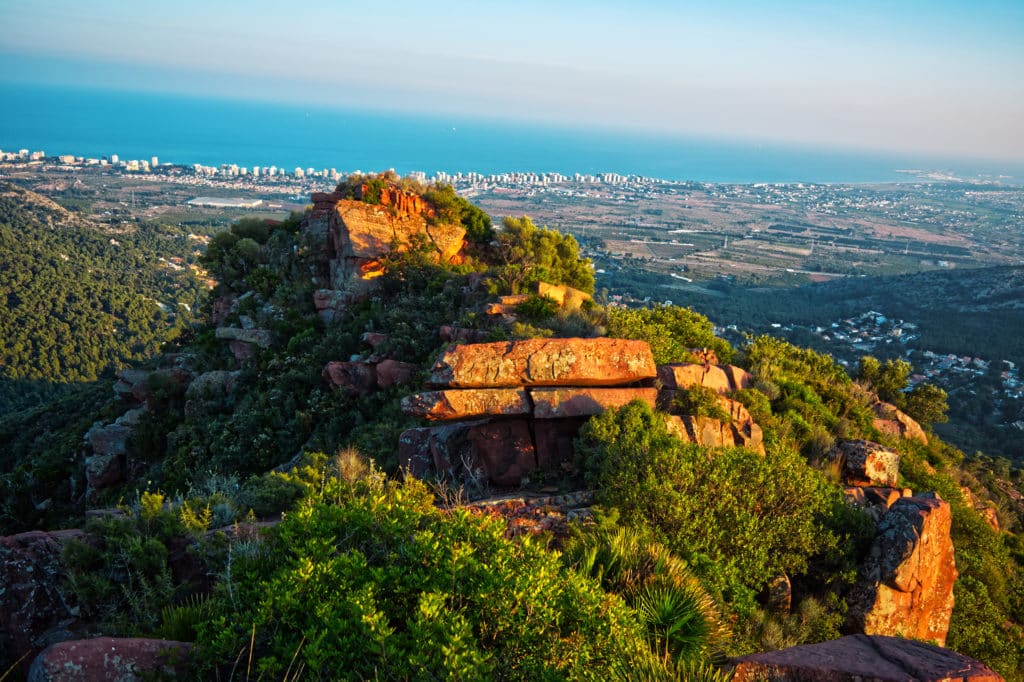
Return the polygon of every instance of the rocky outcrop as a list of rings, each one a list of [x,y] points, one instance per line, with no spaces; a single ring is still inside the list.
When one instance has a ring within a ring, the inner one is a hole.
[[[898,484],[900,456],[898,452],[879,444],[864,440],[840,441],[830,453],[830,459],[839,465],[844,482],[850,486],[894,487]]]
[[[928,444],[927,436],[922,428],[917,422],[893,405],[880,401],[875,401],[871,406],[875,414],[873,425],[879,432],[892,436],[917,441],[923,444]]]
[[[321,376],[334,388],[344,390],[353,395],[366,395],[376,390],[393,386],[409,384],[419,369],[419,365],[388,359],[378,361],[368,360],[332,361],[325,366]]]
[[[398,385],[407,385],[412,383],[415,373],[419,370],[419,366],[413,363],[404,362],[391,359],[385,359],[375,365],[376,379],[378,388],[386,388]]]
[[[0,636],[0,652],[6,652],[4,658],[15,659],[23,653],[39,649],[52,643],[69,638],[78,621],[79,613],[74,593],[65,586],[64,569],[60,560],[63,546],[70,539],[84,539],[84,532],[77,530],[51,531],[33,531],[0,538]]]
[[[487,416],[507,416],[528,415],[531,411],[531,404],[524,389],[483,389],[441,390],[425,392],[406,397],[402,401],[402,409],[407,414],[430,420],[459,420],[474,419]]]
[[[929,641],[944,645],[954,604],[953,586],[957,576],[953,546],[950,535],[951,517],[949,504],[933,493],[925,493],[912,497],[902,497],[892,505],[879,523],[875,540],[861,571],[861,579],[850,598],[849,622],[852,627],[867,634],[891,635]]]
[[[442,325],[438,331],[438,335],[441,341],[448,343],[479,343],[484,341],[488,335],[488,331],[482,330],[465,328],[454,325]]]
[[[668,420],[669,431],[684,442],[697,444],[706,447],[744,447],[762,455],[765,454],[762,431],[758,425],[751,420],[747,423],[737,422],[725,422],[705,416],[679,415],[669,415]]]
[[[507,523],[506,537],[510,538],[525,535],[536,535],[542,533],[548,533],[558,538],[567,538],[570,534],[570,521],[593,517],[590,507],[595,499],[592,491],[581,491],[562,495],[549,495],[527,496],[512,495],[482,500],[466,505],[469,509],[505,519]]]
[[[272,333],[268,330],[262,329],[249,329],[233,327],[218,327],[215,331],[215,335],[217,339],[236,341],[242,343],[251,344],[261,348],[269,348],[273,341]]]
[[[550,419],[584,417],[600,414],[609,409],[621,407],[634,400],[640,400],[647,403],[653,408],[657,398],[657,389],[653,388],[534,388],[528,391],[533,404],[533,415],[535,419]]]
[[[147,411],[147,407],[140,407],[126,412],[110,424],[95,423],[86,434],[84,439],[88,453],[85,458],[85,473],[89,494],[118,485],[123,481],[127,472],[130,449],[129,442],[139,421]]]
[[[353,301],[353,296],[350,292],[328,289],[319,289],[313,292],[313,304],[318,316],[325,324],[329,324],[340,318]]]
[[[533,339],[521,341],[450,346],[435,363],[428,381],[433,386],[459,388],[487,388],[529,386],[611,386],[627,384],[656,377],[656,370],[650,348],[646,342],[621,339],[600,338],[574,339]]]
[[[791,680],[803,682],[909,682],[913,680],[925,682],[946,682],[952,680],[968,682],[996,682],[1004,679],[982,663],[948,650],[927,644],[894,637],[858,635],[851,635],[837,640],[745,656],[734,660],[735,668],[732,682],[777,682],[781,680]]]
[[[460,261],[466,231],[461,225],[439,224],[433,220],[433,211],[420,197],[389,186],[382,191],[379,205],[345,198],[333,193],[314,193],[312,210],[303,223],[302,230],[315,243],[325,244],[318,256],[326,263],[331,290],[357,293],[367,290],[371,280],[383,273],[380,260],[394,249],[403,251],[422,238],[430,245],[436,262],[455,263]]]
[[[748,388],[752,385],[752,376],[743,369],[730,365],[719,365],[688,363],[675,363],[659,366],[657,370],[657,377],[664,390],[684,390],[699,386],[709,388],[722,395],[739,389]]]
[[[439,427],[411,429],[402,433],[399,440],[399,465],[416,477],[438,476],[483,487],[489,483],[501,486],[519,486],[525,476],[537,469],[536,455],[527,421],[521,419],[517,420],[463,422]]]
[[[568,312],[573,312],[579,310],[584,302],[592,300],[591,295],[567,285],[554,285],[543,282],[538,282],[538,286],[537,295],[549,298],[555,301],[559,308]]]
[[[120,638],[101,637],[92,639],[62,642],[49,647],[38,656],[32,664],[27,679],[31,682],[68,682],[72,680],[115,680],[119,682],[153,679],[177,679],[186,677],[189,671],[188,660],[191,644],[182,642],[136,638]]]
[[[852,486],[844,488],[844,495],[846,502],[852,506],[862,509],[868,513],[877,524],[897,501],[903,497],[909,497],[912,493],[910,489],[900,489],[889,487]]]

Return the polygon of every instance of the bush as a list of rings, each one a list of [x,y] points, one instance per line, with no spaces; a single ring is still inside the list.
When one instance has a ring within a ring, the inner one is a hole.
[[[734,352],[728,342],[715,336],[710,320],[691,309],[674,306],[657,305],[652,308],[629,309],[623,308],[610,308],[607,312],[607,325],[608,335],[613,337],[643,340],[649,342],[656,364],[663,364],[696,361],[689,349],[702,348],[713,349],[721,362],[726,363],[731,362]]]
[[[216,616],[199,626],[198,652],[207,669],[222,666],[225,674],[239,655],[251,657],[253,672],[275,678],[299,667],[322,679],[487,678],[497,674],[509,679],[608,678],[615,666],[629,667],[652,657],[633,612],[616,597],[603,593],[594,582],[561,566],[557,557],[533,541],[512,542],[504,537],[505,522],[463,510],[445,512],[433,507],[433,497],[421,483],[384,483],[380,480],[353,485],[331,477],[318,494],[305,499],[271,534],[267,547],[248,560],[238,557],[214,598]]]
[[[770,450],[764,457],[740,447],[712,451],[697,445],[684,444],[668,432],[664,416],[639,400],[593,418],[582,429],[576,448],[589,485],[596,486],[598,502],[618,508],[626,524],[652,528],[663,543],[689,562],[706,583],[739,605],[752,603],[753,595],[771,579],[782,573],[793,575],[805,571],[811,557],[835,547],[836,537],[822,524],[839,492],[795,453],[781,449]]]

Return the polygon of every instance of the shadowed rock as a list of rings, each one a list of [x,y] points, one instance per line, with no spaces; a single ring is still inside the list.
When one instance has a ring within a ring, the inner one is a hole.
[[[611,408],[618,408],[634,400],[642,400],[654,408],[658,390],[654,388],[537,388],[530,390],[530,396],[534,404],[533,415],[536,419],[547,419],[581,417],[591,416],[602,413]]]
[[[152,679],[179,679],[188,674],[188,655],[191,647],[189,643],[154,639],[101,637],[93,639],[70,641],[52,645],[37,657],[30,668],[28,678],[29,682],[62,682],[74,680],[115,680],[119,682]]]
[[[944,682],[954,680],[969,682],[996,682],[1004,679],[982,663],[948,650],[927,644],[893,637],[881,636],[852,635],[835,640],[745,656],[734,660],[736,666],[732,682],[778,682],[782,680],[804,682]]]

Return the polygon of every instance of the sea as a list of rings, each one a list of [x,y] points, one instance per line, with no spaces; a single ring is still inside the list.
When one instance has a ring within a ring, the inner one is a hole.
[[[52,85],[0,83],[0,151],[42,150],[52,157],[61,154],[98,158],[147,159],[157,156],[161,163],[277,167],[291,171],[295,168],[335,168],[341,172],[396,170],[400,175],[419,170],[427,174],[534,172],[640,175],[668,180],[725,183],[871,183],[916,181],[913,169],[971,180],[996,180],[1009,184],[1024,183],[1024,165],[837,149],[639,133],[629,131],[358,109],[334,109],[322,106],[106,90]]]

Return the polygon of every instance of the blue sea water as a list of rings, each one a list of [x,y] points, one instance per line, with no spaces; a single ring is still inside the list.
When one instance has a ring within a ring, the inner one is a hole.
[[[736,142],[421,115],[308,107],[298,105],[34,85],[0,83],[0,150],[43,149],[48,155],[67,154],[97,158],[117,153],[122,159],[158,157],[164,163],[257,166],[336,168],[342,172],[394,169],[403,174],[411,171],[500,173],[513,171],[636,174],[666,179],[717,182],[839,182],[852,183],[908,181],[912,178],[895,170],[912,168],[950,171],[962,177],[1000,174],[1024,180],[1024,168],[978,162]]]

